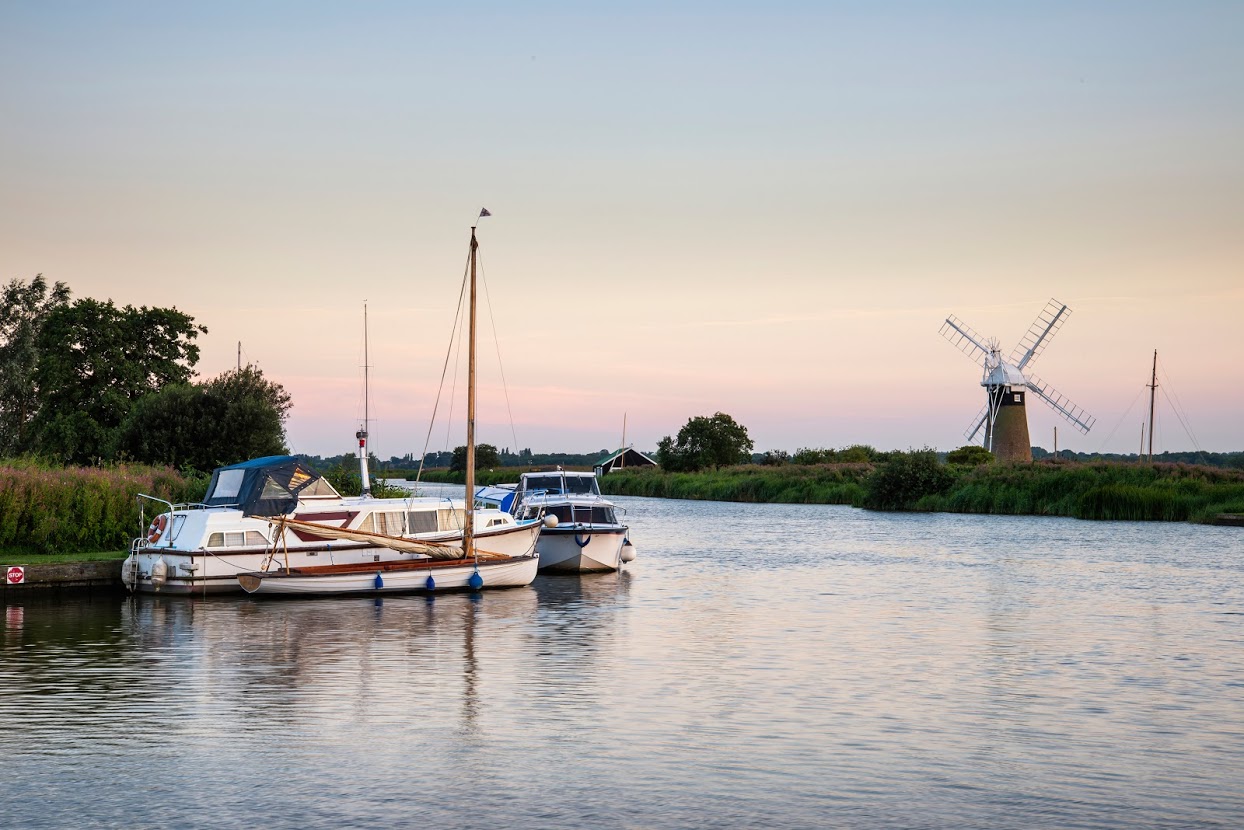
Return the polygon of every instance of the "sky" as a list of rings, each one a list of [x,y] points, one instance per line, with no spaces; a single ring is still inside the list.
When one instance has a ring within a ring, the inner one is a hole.
[[[444,389],[436,425],[428,429],[454,323],[471,225],[482,206],[494,214],[482,221],[479,441],[540,452],[596,452],[625,442],[648,451],[694,416],[726,412],[747,427],[758,451],[870,444],[880,448],[957,447],[984,401],[979,369],[938,335],[949,313],[1010,350],[1051,297],[1073,311],[1032,371],[1098,419],[1085,436],[1035,400],[1027,406],[1033,444],[1090,452],[1138,449],[1153,350],[1160,360],[1156,450],[1244,450],[1244,3],[1012,3],[969,2],[528,4],[5,2],[0,3],[0,279],[66,281],[75,296],[182,309],[208,328],[197,370],[206,379],[248,361],[291,392],[290,449],[324,456],[351,451],[363,411],[363,308],[367,304],[372,451],[383,458],[462,444],[464,380]]]

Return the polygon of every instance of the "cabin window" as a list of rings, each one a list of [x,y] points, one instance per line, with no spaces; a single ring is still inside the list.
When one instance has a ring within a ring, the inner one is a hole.
[[[292,495],[289,490],[279,483],[269,478],[265,483],[260,498],[263,500],[278,500],[289,499]]]
[[[246,547],[265,546],[269,543],[267,539],[261,532],[250,530],[252,531],[218,532],[210,534],[206,547]]]
[[[614,512],[612,508],[600,506],[594,506],[592,507],[578,507],[573,510],[575,521],[583,523],[600,524],[610,524],[615,523]]]
[[[616,523],[615,511],[611,507],[601,506],[586,506],[555,505],[547,507],[544,515],[555,515],[560,523],[565,522],[588,524],[612,524]]]
[[[385,512],[387,513],[374,514],[376,517],[377,532],[390,536],[400,536],[405,534],[405,517],[403,512]]]
[[[217,476],[216,485],[208,498],[212,499],[227,498],[236,498],[240,491],[245,472],[243,469],[220,470]]]
[[[358,529],[367,532],[393,536],[400,536],[405,534],[404,512],[375,512],[367,515],[360,523]]]
[[[431,510],[425,510],[421,511],[412,511],[407,514],[410,532],[415,534],[424,533],[436,533],[439,529],[437,511]]]
[[[1018,393],[1014,393],[1013,398],[1014,402],[1020,402],[1022,396]]]
[[[556,517],[559,522],[568,522],[573,521],[571,517],[571,508],[567,505],[554,505],[546,508],[545,515],[552,515]]]
[[[308,485],[299,492],[299,497],[307,497],[324,496],[335,497],[339,495],[325,479],[320,478]]]
[[[438,515],[438,527],[440,531],[459,531],[463,529],[465,525],[465,510],[456,510],[442,509],[437,511]]]
[[[504,520],[499,518],[493,519],[488,522],[487,527],[492,527],[504,524]]]
[[[287,488],[293,492],[311,480],[311,475],[303,469],[298,468],[291,477]]]

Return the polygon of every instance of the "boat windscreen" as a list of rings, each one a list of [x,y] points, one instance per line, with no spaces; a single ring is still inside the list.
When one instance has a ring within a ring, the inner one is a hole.
[[[599,492],[596,487],[596,480],[595,476],[578,476],[566,475],[566,480],[567,492],[573,494],[598,494]]]
[[[567,504],[561,504],[544,507],[544,514],[556,516],[559,523],[592,524],[616,524],[617,520],[614,508],[606,506],[579,506]]]
[[[552,494],[559,494],[563,492],[563,477],[560,475],[542,475],[540,476],[528,476],[524,478],[524,482],[525,488],[529,493],[533,491],[541,491]]]

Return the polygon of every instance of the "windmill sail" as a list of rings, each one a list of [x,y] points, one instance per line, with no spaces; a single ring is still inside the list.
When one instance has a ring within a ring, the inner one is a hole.
[[[1094,424],[1096,419],[1056,390],[1030,373],[1027,377],[1027,388],[1037,395],[1052,408],[1061,414],[1082,433],[1087,434]]]
[[[953,345],[958,348],[974,361],[983,366],[991,351],[987,341],[956,317],[952,315],[947,318],[939,332]]]
[[[1054,299],[1051,299],[1010,355],[1010,363],[1022,370],[1040,355],[1070,314],[1070,308]]]
[[[970,443],[975,441],[977,436],[985,426],[988,416],[988,403],[981,409],[973,420],[972,425],[969,429],[964,431],[964,436]]]

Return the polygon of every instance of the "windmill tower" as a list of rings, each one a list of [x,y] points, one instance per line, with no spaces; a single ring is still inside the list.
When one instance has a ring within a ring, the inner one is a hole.
[[[981,384],[986,390],[986,403],[964,436],[972,443],[984,428],[983,445],[1002,461],[1032,461],[1025,403],[1026,393],[1031,391],[1085,435],[1093,427],[1095,419],[1047,384],[1027,371],[1027,367],[1040,355],[1070,314],[1068,307],[1052,298],[1007,359],[1002,358],[997,339],[983,339],[953,315],[947,318],[940,331],[943,336],[984,369]]]

